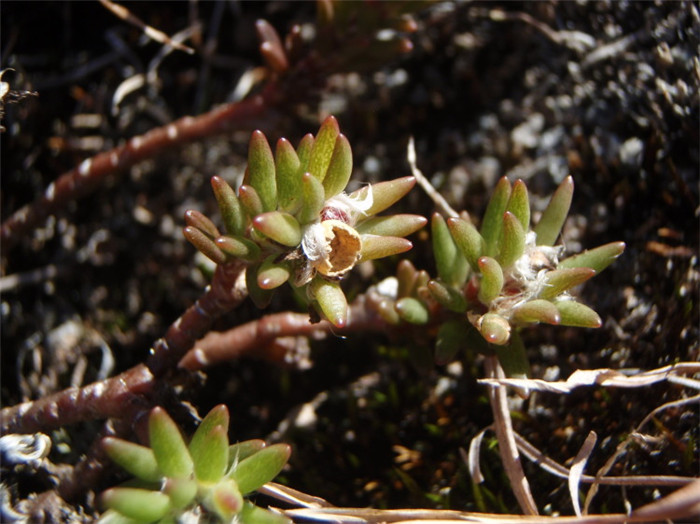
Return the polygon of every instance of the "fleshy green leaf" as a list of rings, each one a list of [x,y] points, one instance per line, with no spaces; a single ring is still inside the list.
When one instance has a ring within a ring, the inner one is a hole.
[[[224,476],[228,466],[228,454],[229,448],[227,430],[224,426],[217,425],[202,435],[196,446],[193,450],[193,457],[195,474],[198,480],[205,482],[216,482]]]
[[[427,219],[423,216],[410,214],[398,214],[389,216],[373,217],[361,222],[356,226],[356,230],[362,234],[368,234],[388,236],[405,237],[421,229],[427,223]]]
[[[299,168],[298,175],[299,179],[304,173],[308,172],[309,161],[312,148],[315,142],[315,139],[313,135],[309,133],[304,136],[301,140],[297,148],[296,152],[300,163]]]
[[[450,286],[447,286],[441,282],[433,280],[428,283],[428,288],[434,299],[444,307],[452,311],[458,312],[462,312],[466,311],[467,303],[463,294],[458,290]]]
[[[242,207],[234,191],[228,183],[221,177],[215,176],[210,180],[226,230],[231,235],[242,235],[245,229],[246,217]]]
[[[249,217],[254,217],[264,212],[262,200],[253,186],[243,184],[239,189],[239,200],[241,205]]]
[[[422,325],[427,323],[429,320],[429,311],[424,303],[417,299],[412,297],[405,297],[397,300],[395,307],[401,319],[412,324]]]
[[[260,249],[257,244],[244,237],[222,236],[215,239],[215,245],[227,255],[245,260],[250,262],[257,261],[260,257]]]
[[[511,329],[509,322],[504,318],[502,316],[495,313],[485,313],[480,320],[479,330],[486,341],[492,344],[499,345],[503,345],[508,343],[510,337]]]
[[[262,309],[268,306],[272,298],[273,290],[262,289],[258,284],[257,277],[261,264],[252,264],[246,268],[245,276],[248,293],[249,296],[257,308]]]
[[[317,302],[324,316],[336,327],[341,328],[345,326],[347,322],[348,309],[347,298],[337,282],[327,280],[320,277],[313,279],[309,285],[309,289],[312,295]]]
[[[572,176],[568,176],[560,185],[553,195],[548,205],[534,230],[537,236],[536,240],[536,244],[549,246],[554,245],[560,233],[568,214],[573,195],[574,185]]]
[[[240,490],[235,481],[229,478],[224,478],[216,484],[208,488],[204,493],[202,501],[205,507],[220,517],[225,522],[229,522],[240,512],[243,507],[244,501]]]
[[[322,124],[316,136],[315,141],[311,149],[309,160],[308,170],[318,181],[323,182],[330,164],[337,139],[340,133],[337,121],[334,116],[328,116]]]
[[[506,177],[502,177],[497,184],[492,195],[484,215],[480,232],[485,244],[485,251],[486,255],[493,257],[497,254],[499,245],[498,244],[502,229],[502,218],[508,204],[511,193],[511,187],[510,183]]]
[[[273,154],[265,135],[261,131],[257,130],[252,133],[249,145],[248,158],[248,179],[247,183],[255,189],[260,198],[262,205],[264,211],[271,211],[277,209],[277,197],[276,172]]]
[[[163,484],[162,491],[170,497],[171,504],[174,508],[179,509],[183,508],[191,504],[197,494],[197,482],[191,478],[167,478]]]
[[[381,182],[367,186],[361,188],[351,194],[349,198],[359,201],[363,201],[368,198],[368,194],[371,190],[372,205],[365,212],[367,216],[375,215],[388,208],[402,198],[414,187],[416,180],[414,176],[408,176],[389,181]]]
[[[437,333],[435,352],[435,361],[437,365],[442,365],[447,364],[453,360],[459,350],[465,348],[465,343],[467,340],[467,336],[469,329],[469,324],[462,319],[453,319],[442,323]]]
[[[408,259],[402,259],[397,266],[397,282],[398,286],[397,297],[411,296],[415,282],[417,276],[417,272],[415,267]]]
[[[301,163],[291,143],[282,137],[277,143],[275,154],[276,173],[279,205],[280,209],[292,213],[296,212],[301,204],[301,177],[304,173],[299,171]]]
[[[444,219],[440,214],[436,213],[432,215],[431,224],[431,228],[433,251],[436,263],[438,275],[442,281],[452,286],[458,286],[463,284],[466,280],[469,269],[468,263],[461,251],[457,247],[452,237]]]
[[[270,255],[262,264],[257,275],[257,282],[261,289],[274,289],[282,285],[288,280],[291,274],[289,264],[285,262],[274,262],[279,257],[276,255]]]
[[[163,517],[172,507],[170,499],[166,494],[156,491],[134,488],[117,487],[106,490],[102,495],[102,500],[104,505],[109,508],[117,511],[127,517],[144,522],[153,522]]]
[[[573,300],[563,300],[554,302],[561,315],[561,325],[577,327],[594,328],[598,328],[602,325],[602,321],[597,313],[587,306]]]
[[[553,299],[565,291],[573,287],[582,283],[591,278],[596,274],[595,270],[585,267],[581,268],[558,269],[547,272],[546,277],[545,284],[539,294],[539,298],[548,299]]]
[[[197,228],[211,238],[215,238],[220,235],[220,233],[212,221],[200,212],[199,211],[190,209],[185,212],[185,222],[187,226]]]
[[[482,303],[487,304],[499,296],[504,284],[504,278],[502,269],[499,263],[491,257],[484,256],[478,259],[478,264],[482,277],[480,281],[480,286],[478,294],[478,298]]]
[[[242,509],[237,518],[238,522],[245,524],[290,524],[291,520],[283,516],[283,515],[266,510],[246,501]]]
[[[549,324],[555,325],[560,323],[561,319],[559,311],[553,303],[547,300],[540,299],[536,299],[524,303],[513,311],[512,320],[519,323],[528,323],[543,322]]]
[[[461,218],[448,218],[447,224],[455,243],[467,260],[473,271],[478,271],[478,260],[485,252],[485,243],[481,235],[471,223]]]
[[[106,437],[102,440],[102,444],[107,454],[114,462],[133,475],[146,481],[155,482],[161,479],[163,474],[158,467],[153,451],[149,448],[144,446],[117,438],[111,437]]]
[[[391,325],[397,325],[400,323],[401,319],[396,310],[394,301],[389,299],[381,300],[377,306],[379,316],[387,323]]]
[[[130,518],[116,511],[116,510],[109,509],[101,515],[97,522],[99,524],[141,524],[142,521]]]
[[[496,353],[505,373],[508,378],[527,378],[530,374],[530,367],[525,348],[521,338],[516,331],[513,335],[507,345],[498,346],[494,348]]]
[[[604,270],[622,254],[625,248],[625,242],[613,242],[598,247],[572,256],[560,262],[557,268],[565,268],[586,267],[595,270],[597,274]]]
[[[188,226],[183,229],[183,236],[202,253],[217,264],[222,264],[226,262],[227,258],[223,251],[216,245],[215,241],[201,231],[201,230],[191,226]]]
[[[287,247],[295,247],[300,244],[302,235],[299,222],[291,215],[285,212],[277,211],[270,211],[257,216],[253,221],[254,228],[269,238]]]
[[[236,482],[241,493],[246,494],[259,488],[266,483],[274,479],[288,461],[292,449],[286,444],[275,444],[262,449],[253,455],[239,462],[237,467],[231,472],[230,477]]]
[[[232,444],[229,448],[229,468],[248,457],[256,453],[265,447],[265,441],[258,439],[254,439]]]
[[[524,231],[528,231],[530,223],[530,208],[528,191],[525,183],[520,178],[512,185],[512,190],[506,210],[512,213],[519,221]]]
[[[512,265],[521,257],[524,252],[525,246],[525,232],[518,218],[510,212],[506,211],[503,216],[503,235],[499,253],[497,258],[502,267],[506,268]]]
[[[224,462],[224,467],[228,466],[228,443],[227,434],[230,418],[228,408],[223,404],[219,404],[210,410],[207,415],[203,418],[192,438],[189,445],[189,451],[195,465],[195,473],[199,479],[200,477],[197,471],[198,463],[202,462],[202,457],[207,455],[206,447],[210,445],[210,433],[217,427],[222,427],[224,431],[224,436],[226,436],[226,459]]]
[[[300,224],[304,225],[318,220],[325,203],[325,193],[321,182],[309,173],[302,174],[302,205],[300,210],[297,215]]]
[[[409,251],[412,247],[412,243],[404,238],[388,236],[366,235],[361,235],[361,246],[360,261],[372,260],[386,257]]]
[[[193,473],[193,464],[192,459],[178,427],[164,409],[156,407],[151,410],[149,417],[149,430],[150,446],[155,456],[158,466],[165,476],[178,478],[187,477]]]
[[[323,185],[325,192],[325,198],[326,200],[342,192],[346,187],[352,173],[353,164],[351,147],[349,142],[345,136],[340,133],[336,140],[333,152],[327,172],[323,181]]]

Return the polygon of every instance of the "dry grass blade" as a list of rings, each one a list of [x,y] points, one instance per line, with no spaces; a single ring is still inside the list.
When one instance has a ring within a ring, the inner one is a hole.
[[[425,176],[418,168],[416,162],[416,157],[415,144],[412,135],[409,139],[407,151],[407,159],[410,166],[412,174],[416,179],[420,186],[433,201],[441,213],[448,217],[458,217],[459,215],[449,204],[446,200],[435,188]]]
[[[474,482],[479,483],[483,483],[484,479],[483,475],[481,474],[479,458],[482,440],[485,434],[493,426],[489,426],[481,431],[471,440],[468,455],[461,448],[460,451],[463,455],[463,459],[468,468],[470,474]]]
[[[296,505],[305,508],[317,508],[332,507],[332,505],[324,499],[319,497],[313,496],[273,482],[269,482],[257,490],[260,493],[271,497],[277,500],[290,504]]]
[[[571,467],[569,473],[568,485],[572,502],[576,515],[580,517],[581,515],[580,503],[578,495],[578,491],[583,471],[590,456],[595,446],[597,439],[597,434],[592,430],[588,435],[581,448],[577,454]]]

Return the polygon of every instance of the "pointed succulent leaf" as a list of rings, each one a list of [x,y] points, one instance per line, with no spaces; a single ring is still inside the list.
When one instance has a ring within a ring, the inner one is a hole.
[[[554,245],[560,233],[568,214],[572,199],[574,187],[573,178],[569,176],[564,179],[551,198],[549,203],[545,209],[534,231],[537,235],[536,240],[537,245],[542,245],[549,246]]]
[[[323,182],[330,164],[337,138],[340,133],[337,120],[332,116],[328,116],[322,124],[317,134],[310,154],[308,171],[319,181]]]
[[[227,433],[230,419],[228,408],[223,404],[219,404],[210,410],[200,423],[191,440],[188,447],[195,466],[195,473],[199,479],[200,477],[197,471],[198,464],[203,461],[202,457],[207,455],[208,451],[206,449],[211,443],[211,433],[218,427],[223,428],[223,433],[226,438],[226,448],[228,451],[228,444]],[[223,466],[227,467],[228,458],[226,452],[226,459]]]
[[[585,267],[578,268],[558,269],[547,272],[545,284],[539,294],[539,298],[548,299],[552,299],[571,288],[582,283],[591,278],[596,274],[595,270]]]
[[[272,298],[273,290],[262,289],[258,284],[257,277],[261,264],[252,264],[246,268],[245,274],[246,284],[248,294],[257,308],[262,309],[268,306]]]
[[[213,240],[199,229],[191,226],[188,226],[183,229],[183,234],[186,239],[204,255],[217,264],[222,264],[226,262],[227,258],[223,251],[219,248]]]
[[[502,177],[497,184],[492,195],[484,215],[480,231],[485,243],[485,253],[489,256],[493,257],[497,254],[499,245],[499,239],[501,235],[502,227],[502,219],[503,215],[506,210],[511,194],[511,187],[510,183],[506,177]]]
[[[295,247],[300,244],[302,235],[299,223],[293,216],[285,212],[279,211],[270,211],[257,216],[253,221],[253,227],[267,237],[287,247]]]
[[[524,231],[528,231],[530,223],[530,208],[528,191],[525,183],[520,178],[512,185],[512,190],[506,210],[512,213],[519,221]]]
[[[359,261],[373,260],[399,254],[407,251],[412,248],[412,243],[404,238],[389,236],[367,235],[361,235],[361,249]]]
[[[244,501],[241,493],[235,481],[229,478],[225,478],[214,485],[207,488],[204,493],[202,499],[203,505],[212,512],[216,514],[225,522],[230,522],[240,512],[243,507]]]
[[[258,245],[246,238],[239,236],[221,236],[215,239],[215,245],[227,255],[251,262],[256,261],[260,258],[260,249]]]
[[[372,203],[365,212],[367,216],[374,215],[388,208],[402,198],[414,187],[416,180],[414,176],[408,176],[388,181],[380,182],[369,186],[365,186],[353,192],[349,198],[361,201],[365,201],[370,193]]]
[[[508,378],[527,378],[530,374],[530,365],[523,342],[516,331],[510,339],[508,344],[495,347],[495,351],[505,373]]]
[[[262,205],[264,211],[271,211],[277,208],[277,197],[276,172],[273,154],[265,135],[261,131],[257,130],[252,133],[249,145],[248,158],[248,184],[255,189],[260,198]]]
[[[451,286],[458,286],[463,284],[466,280],[469,269],[467,261],[461,251],[457,247],[452,237],[444,219],[438,212],[432,215],[431,224],[431,230],[434,256],[436,263],[438,275],[441,280]]]
[[[598,328],[602,325],[602,321],[597,313],[587,306],[573,300],[562,300],[554,302],[560,313],[561,319],[560,325],[577,327]]]
[[[523,255],[525,248],[525,231],[517,217],[513,213],[506,211],[503,216],[503,235],[499,253],[497,258],[502,267],[509,267],[517,261]]]
[[[499,296],[504,284],[504,278],[502,269],[499,263],[494,259],[488,256],[484,256],[478,259],[478,265],[482,276],[478,293],[478,298],[482,303],[487,304]]]
[[[105,437],[102,441],[102,445],[110,459],[137,478],[152,482],[156,482],[162,478],[163,474],[158,467],[153,451],[149,448],[144,446],[117,438],[111,437]]]
[[[436,280],[431,280],[427,285],[430,292],[433,298],[444,307],[455,312],[462,312],[466,311],[467,303],[465,298],[461,291]]]
[[[170,499],[166,494],[156,491],[135,488],[117,487],[106,490],[102,495],[102,501],[105,506],[118,512],[127,517],[143,522],[151,522],[159,520],[167,514],[172,508]]]
[[[495,345],[504,345],[508,343],[511,332],[511,327],[508,321],[500,315],[495,313],[485,313],[480,319],[478,329],[486,341]]]
[[[625,248],[625,242],[613,242],[598,247],[572,256],[560,262],[557,268],[567,268],[586,267],[595,270],[597,274],[604,270],[622,254]]]
[[[201,231],[211,238],[215,238],[220,235],[220,233],[212,221],[199,211],[190,209],[185,212],[185,222],[187,226],[194,227]]]
[[[165,476],[178,478],[189,476],[193,470],[193,464],[192,459],[178,427],[162,407],[156,407],[151,410],[149,417],[149,432],[150,446],[154,453],[158,466]]]
[[[339,284],[333,281],[329,281],[320,277],[315,277],[309,285],[309,289],[313,297],[317,302],[325,318],[335,326],[339,328],[345,327],[347,322],[348,308],[347,299]]]
[[[278,34],[274,27],[264,20],[260,19],[255,22],[256,30],[260,43],[259,50],[269,67],[277,73],[283,73],[288,69],[289,64],[284,47]]]
[[[332,156],[323,183],[326,200],[342,192],[346,187],[352,173],[353,164],[351,147],[349,142],[343,134],[339,134],[336,140]]]
[[[514,322],[521,323],[534,323],[541,322],[549,324],[556,325],[560,323],[561,319],[559,311],[555,305],[548,300],[540,299],[531,300],[516,308],[513,312],[511,317]]]
[[[289,458],[291,451],[290,445],[285,444],[276,444],[266,447],[238,463],[229,476],[236,482],[242,494],[246,494],[256,490],[266,483],[274,479],[286,464]]]
[[[413,233],[425,226],[427,220],[424,216],[409,214],[396,214],[396,215],[373,217],[359,223],[356,228],[359,233],[365,234],[404,237]]]
[[[195,475],[199,481],[206,482],[216,482],[224,476],[228,466],[228,454],[229,448],[227,431],[224,426],[217,425],[202,435],[201,439],[193,450],[192,456],[194,463],[194,469]]]
[[[417,271],[414,265],[407,259],[402,259],[397,266],[397,273],[396,277],[397,281],[397,289],[396,296],[399,297],[410,296],[412,293],[417,274]]]
[[[239,462],[263,449],[266,445],[264,441],[260,439],[254,439],[232,444],[229,448],[229,469],[236,466]]]
[[[297,215],[300,224],[304,225],[318,220],[325,203],[325,193],[321,182],[309,173],[302,174],[302,205],[300,210]]]
[[[481,235],[475,227],[469,222],[461,218],[448,218],[447,223],[448,227],[455,243],[465,257],[473,271],[478,271],[478,260],[485,252],[485,243]]]
[[[278,513],[273,513],[273,512],[259,507],[245,500],[243,508],[237,517],[237,521],[243,524],[290,524],[291,520]]]
[[[128,517],[112,509],[108,509],[108,510],[101,514],[99,520],[96,522],[99,524],[138,524],[142,522]]]
[[[289,278],[291,274],[291,271],[288,263],[274,261],[279,257],[276,255],[271,255],[261,265],[257,275],[257,280],[259,287],[265,290],[275,289],[285,283]]]
[[[239,189],[239,200],[242,207],[249,217],[254,217],[264,212],[262,201],[257,191],[253,186],[244,184]]]
[[[162,490],[170,499],[172,506],[177,509],[182,509],[191,504],[197,494],[198,487],[196,481],[191,478],[167,478],[163,484]]]
[[[429,312],[427,307],[424,303],[417,299],[412,297],[405,297],[397,300],[395,307],[401,319],[412,324],[422,325],[427,323],[429,320]]]
[[[241,205],[234,191],[228,183],[221,177],[215,176],[210,180],[227,233],[231,235],[240,235],[244,233],[246,222],[246,217]]]
[[[282,210],[293,213],[297,211],[301,203],[301,177],[303,173],[299,171],[301,163],[291,143],[282,137],[277,143],[275,153],[275,158],[278,194],[279,206]]]
[[[300,164],[298,174],[299,177],[308,171],[309,162],[311,154],[311,151],[315,142],[315,138],[312,134],[308,133],[301,140],[297,148],[296,152],[299,159]]]
[[[438,366],[447,364],[453,360],[459,350],[465,348],[465,343],[467,339],[467,332],[469,328],[469,324],[460,319],[453,319],[442,323],[437,334],[435,350],[435,362]]]

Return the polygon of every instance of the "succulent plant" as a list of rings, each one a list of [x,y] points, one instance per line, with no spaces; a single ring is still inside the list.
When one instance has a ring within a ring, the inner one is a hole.
[[[220,521],[229,522],[235,520],[245,523],[281,524],[289,520],[279,515],[258,507],[243,498],[274,478],[286,464],[291,450],[287,444],[266,445],[262,440],[251,440],[229,445],[228,436],[229,412],[225,405],[220,405],[213,408],[202,421],[188,445],[183,438],[179,428],[162,408],[156,407],[150,413],[148,423],[150,447],[111,437],[103,438],[103,446],[110,458],[136,478],[120,486],[109,489],[102,494],[102,502],[109,509],[101,516],[100,523],[112,523],[176,522],[178,516],[197,506]]]
[[[338,327],[346,325],[348,312],[347,300],[338,282],[358,263],[405,252],[413,246],[405,237],[424,226],[427,219],[418,215],[374,216],[403,197],[416,183],[412,176],[365,186],[349,194],[344,192],[352,171],[352,152],[348,140],[340,131],[336,119],[330,115],[322,124],[317,135],[305,135],[296,150],[285,138],[278,140],[274,154],[262,132],[256,130],[251,137],[246,174],[237,194],[221,177],[213,177],[212,185],[227,233],[222,234],[210,219],[195,210],[186,211],[184,235],[193,245],[217,264],[224,264],[236,258],[247,261],[246,280],[249,295],[258,307],[266,307],[275,289],[287,281],[309,299],[319,314]]]
[[[449,312],[441,317],[437,338],[436,357],[439,362],[448,362],[459,348],[465,347],[498,354],[505,368],[519,374],[527,368],[523,346],[517,331],[524,326],[540,323],[593,328],[601,326],[601,319],[595,311],[574,299],[569,290],[605,269],[625,250],[624,242],[613,242],[563,259],[564,245],[555,245],[569,210],[574,186],[572,177],[566,178],[555,192],[536,226],[531,229],[528,191],[524,182],[519,180],[512,184],[504,177],[499,181],[489,202],[479,230],[465,214],[445,220],[440,214],[433,215],[431,222],[433,246],[438,278],[431,280],[424,271],[417,271],[407,260],[401,263],[394,283],[390,280],[378,287],[379,293],[375,303],[379,313],[388,322],[396,324],[401,321],[425,325],[441,311]]]

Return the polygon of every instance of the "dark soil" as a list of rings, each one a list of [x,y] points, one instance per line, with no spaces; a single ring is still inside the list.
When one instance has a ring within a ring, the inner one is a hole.
[[[620,239],[628,245],[622,258],[581,290],[582,300],[596,309],[605,323],[599,330],[544,327],[524,332],[535,377],[566,378],[574,370],[606,367],[648,370],[677,362],[698,360],[698,218],[700,18],[695,2],[510,2],[481,4],[439,3],[418,11],[413,52],[366,72],[332,76],[319,97],[274,112],[260,125],[272,143],[283,135],[295,143],[331,112],[354,147],[354,181],[376,181],[410,174],[405,152],[409,136],[415,136],[419,167],[455,208],[479,217],[499,176],[526,180],[538,211],[563,177],[572,173],[577,188],[563,240],[571,253]],[[270,437],[293,444],[292,460],[279,481],[342,506],[411,507],[520,512],[503,473],[494,440],[486,439],[482,452],[484,506],[480,506],[460,452],[492,420],[478,359],[446,367],[424,366],[419,355],[429,349],[412,340],[359,335],[350,339],[331,337],[311,342],[313,367],[296,371],[246,359],[207,370],[179,395],[201,414],[222,401],[232,412],[231,439]],[[4,407],[121,372],[144,360],[153,341],[200,295],[208,279],[192,248],[181,235],[184,210],[194,208],[218,217],[208,181],[213,174],[242,175],[251,128],[234,131],[145,161],[49,219],[2,257],[2,277],[24,274],[23,283],[2,288],[2,403]],[[95,2],[6,2],[2,2],[2,68],[14,68],[3,77],[21,100],[5,104],[2,135],[2,219],[42,194],[49,183],[84,159],[181,116],[199,114],[229,99],[244,72],[260,64],[253,22],[263,16],[283,34],[295,23],[312,24],[314,4],[283,2],[123,3],[139,18],[170,35],[187,27],[190,5],[196,5],[204,37],[217,45],[211,62],[175,51],[161,62],[156,83],[127,95],[113,112],[113,93],[127,77],[144,72],[161,47]],[[515,429],[560,464],[575,456],[590,430],[600,438],[585,472],[594,473],[650,411],[664,403],[693,395],[693,389],[663,383],[636,389],[583,388],[567,396],[539,394],[516,406]],[[696,406],[663,411],[643,430],[655,439],[629,448],[610,474],[700,475],[700,419]],[[90,448],[101,426],[98,420],[52,432],[51,464],[39,472],[2,469],[6,507],[32,507],[27,498],[52,489],[53,467],[74,463]],[[540,510],[573,514],[566,483],[529,464],[526,469]],[[590,512],[618,512],[647,503],[671,489],[603,487]],[[91,486],[45,519],[70,521],[95,515],[94,491],[118,482],[117,472],[108,471],[98,486]],[[397,259],[377,264],[372,275],[354,275],[344,285],[351,295],[393,273]],[[413,264],[434,273],[428,232],[414,235]],[[429,216],[435,209],[427,196],[416,188],[398,209]],[[248,302],[216,326],[222,330],[262,315]],[[295,410],[313,400],[315,419],[306,425],[293,423]],[[295,309],[291,297],[281,292],[268,311]],[[537,24],[571,36],[559,42]],[[494,8],[509,14],[503,21],[489,15]],[[292,429],[277,432],[286,417]]]

